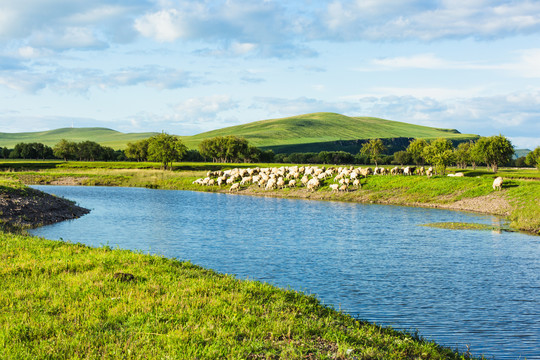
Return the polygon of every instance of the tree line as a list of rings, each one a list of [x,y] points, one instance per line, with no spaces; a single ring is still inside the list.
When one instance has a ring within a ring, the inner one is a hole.
[[[363,145],[358,155],[342,151],[324,151],[313,153],[274,154],[272,150],[264,151],[249,144],[246,139],[234,136],[220,136],[203,140],[199,145],[198,150],[189,150],[178,136],[162,133],[149,138],[128,143],[125,150],[115,150],[92,141],[73,142],[63,139],[52,148],[40,143],[19,143],[12,149],[0,146],[0,157],[16,159],[54,159],[92,161],[159,161],[165,169],[171,169],[173,161],[184,161],[201,162],[205,161],[222,162],[238,162],[251,163],[255,162],[341,164],[405,165],[409,164],[424,165],[428,164],[434,166],[437,172],[444,175],[447,166],[454,165],[460,168],[465,168],[470,165],[474,169],[480,165],[486,165],[496,173],[500,166],[532,166],[540,169],[540,146],[526,156],[513,161],[514,149],[510,141],[502,135],[481,138],[474,142],[462,142],[455,148],[450,140],[442,138],[432,140],[416,139],[410,142],[406,150],[389,154],[381,139],[372,139]]]

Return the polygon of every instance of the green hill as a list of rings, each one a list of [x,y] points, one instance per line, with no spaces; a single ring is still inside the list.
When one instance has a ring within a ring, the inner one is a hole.
[[[233,135],[246,138],[252,145],[262,148],[278,150],[280,152],[290,152],[296,149],[318,148],[320,150],[339,147],[339,143],[348,143],[361,139],[379,138],[383,139],[402,138],[418,138],[431,139],[442,137],[457,141],[476,139],[478,135],[462,134],[454,129],[441,129],[370,117],[350,117],[334,113],[314,113],[285,118],[258,121],[211,131],[191,136],[182,137],[189,148],[196,148],[199,142],[206,138],[220,136]]]
[[[433,139],[440,137],[448,138],[454,142],[466,141],[478,138],[478,135],[462,134],[454,129],[441,129],[370,117],[350,117],[334,113],[314,113],[285,118],[257,121],[246,124],[223,128],[198,134],[193,136],[182,136],[183,140],[190,149],[197,149],[199,143],[204,139],[219,136],[233,135],[246,138],[253,145],[263,149],[272,149],[277,153],[333,151],[341,150],[356,153],[366,139],[380,138],[392,147],[394,151],[401,149],[406,146],[411,138]],[[115,149],[124,149],[127,143],[152,136],[158,133],[123,133],[105,128],[64,128],[49,131],[20,133],[0,133],[0,147],[12,148],[19,142],[39,142],[52,147],[62,139],[79,142],[87,139]]]
[[[18,143],[24,142],[25,143],[38,142],[52,147],[62,139],[78,142],[89,140],[94,141],[104,146],[109,146],[115,149],[123,149],[128,142],[132,142],[141,139],[147,138],[158,133],[123,133],[111,129],[95,127],[96,128],[63,128],[54,130],[38,132],[12,133],[0,133],[0,147],[5,147],[12,148]]]

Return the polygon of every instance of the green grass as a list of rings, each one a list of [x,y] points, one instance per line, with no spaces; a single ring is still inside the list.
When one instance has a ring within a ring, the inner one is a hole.
[[[153,132],[147,133],[122,133],[111,129],[97,128],[64,128],[46,131],[36,132],[14,133],[0,133],[0,147],[5,147],[12,148],[18,143],[23,142],[25,143],[38,142],[52,147],[63,139],[78,142],[89,140],[94,141],[104,146],[108,146],[117,149],[124,149],[127,143],[150,137],[158,133]]]
[[[437,223],[431,223],[422,225],[422,226],[438,228],[442,229],[459,230],[471,230],[498,231],[496,232],[503,231],[509,231],[508,229],[498,226],[484,224],[476,223],[451,222],[439,222]]]
[[[0,277],[0,359],[298,359],[467,359],[468,354],[460,354],[405,333],[359,321],[323,305],[314,297],[291,290],[283,290],[261,282],[241,280],[195,266],[190,263],[123,250],[113,250],[108,247],[92,248],[83,245],[19,235],[0,233]],[[119,272],[133,274],[134,280],[122,281],[114,276]]]
[[[195,148],[203,139],[218,136],[234,135],[246,138],[253,145],[259,147],[269,147],[281,145],[302,144],[328,142],[340,140],[351,140],[377,138],[387,138],[406,137],[431,139],[441,137],[452,139],[476,139],[477,135],[461,134],[456,130],[450,129],[440,129],[394,121],[370,117],[350,117],[334,113],[314,113],[285,118],[258,121],[211,131],[192,136],[182,137],[188,147]]]

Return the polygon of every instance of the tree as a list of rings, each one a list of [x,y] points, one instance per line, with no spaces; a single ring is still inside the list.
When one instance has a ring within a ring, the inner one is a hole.
[[[170,164],[170,170],[172,170],[172,165],[173,161],[180,161],[187,151],[187,148],[177,136],[166,134],[168,133],[162,133],[148,139],[148,159],[152,161],[162,162],[162,168],[167,169],[168,164]]]
[[[492,168],[493,172],[497,172],[499,166],[508,163],[511,159],[514,153],[514,149],[510,141],[502,135],[497,135],[499,136],[482,137],[478,140],[475,146],[475,151],[478,157],[480,155],[485,163]]]
[[[424,165],[425,161],[425,159],[423,156],[423,152],[424,148],[428,145],[427,141],[423,139],[416,139],[411,142],[407,148],[407,152],[412,156],[412,160],[414,161],[416,165]]]
[[[85,141],[78,143],[78,156],[80,160],[93,161],[101,157],[103,150],[101,145],[95,142],[91,141]]]
[[[426,159],[426,161],[434,165],[435,165],[437,174],[441,175],[445,175],[446,167],[450,165],[454,160],[453,146],[450,140],[443,138],[438,138],[438,139],[431,141],[429,145],[424,148],[422,156]]]
[[[412,158],[411,154],[407,151],[399,151],[394,153],[394,159],[393,163],[398,164],[399,164],[402,166],[411,162]]]
[[[214,162],[218,161],[223,162],[231,162],[251,159],[250,154],[256,155],[256,150],[255,152],[246,139],[237,137],[232,135],[223,137],[220,136],[212,138],[204,139],[199,145],[199,152],[206,158],[211,158]]]
[[[525,160],[526,164],[530,165],[531,166],[535,166],[539,171],[540,169],[540,146],[528,153]]]
[[[377,161],[379,159],[379,155],[383,153],[386,149],[381,139],[372,139],[368,142],[363,144],[359,154],[366,155],[372,158],[375,163],[376,166],[378,166]]]
[[[143,139],[132,143],[128,141],[127,147],[125,151],[126,158],[137,160],[138,162],[142,161],[146,161],[148,156],[148,147],[149,143],[148,139]]]
[[[69,159],[75,159],[77,155],[78,151],[78,147],[76,143],[63,139],[53,147],[53,151],[54,155],[58,158],[64,159],[65,162]]]
[[[470,151],[473,146],[473,142],[464,142],[459,144],[457,148],[454,151],[455,158],[456,164],[459,168],[466,168],[469,162],[470,164],[471,160],[471,151]]]

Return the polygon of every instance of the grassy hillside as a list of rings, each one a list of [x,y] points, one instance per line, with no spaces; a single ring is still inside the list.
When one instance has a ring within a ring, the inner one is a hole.
[[[5,147],[12,148],[18,143],[23,142],[28,143],[33,142],[37,142],[45,144],[52,147],[62,139],[78,142],[88,140],[97,142],[105,146],[109,146],[115,149],[123,149],[128,142],[134,141],[152,136],[157,133],[122,133],[111,129],[95,127],[96,128],[63,128],[54,130],[38,132],[12,133],[0,133],[0,147]]]
[[[246,138],[252,145],[265,149],[272,149],[277,152],[303,152],[328,150],[333,151],[341,150],[356,153],[362,144],[357,140],[376,138],[386,139],[407,138],[417,138],[432,139],[440,137],[444,137],[455,141],[476,139],[478,135],[462,134],[454,129],[441,129],[370,117],[350,117],[334,113],[314,113],[285,118],[265,120],[215,130],[194,135],[181,137],[188,147],[194,150],[203,139],[219,136],[233,135]],[[39,132],[17,133],[0,133],[0,147],[12,148],[19,142],[38,142],[52,146],[62,139],[77,141],[91,140],[116,149],[123,149],[128,142],[150,137],[157,133],[132,133],[128,134],[105,128],[64,128],[55,130]]]
[[[458,140],[475,139],[477,135],[463,134],[453,129],[440,129],[371,117],[350,117],[334,113],[314,113],[285,118],[258,121],[211,131],[183,138],[188,147],[196,148],[199,142],[206,138],[218,136],[234,135],[246,138],[252,144],[258,147],[269,148],[297,144],[328,143],[343,140],[351,140],[377,138],[397,138],[401,137],[430,139],[441,137]]]

